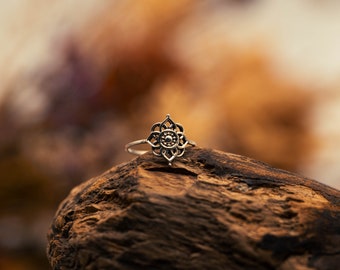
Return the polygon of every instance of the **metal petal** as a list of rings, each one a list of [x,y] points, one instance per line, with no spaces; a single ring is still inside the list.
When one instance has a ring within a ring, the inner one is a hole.
[[[167,160],[170,165],[172,161],[176,158],[178,154],[178,150],[177,148],[171,149],[163,149],[162,147],[161,153],[163,157]]]
[[[184,132],[184,129],[182,125],[178,123],[176,123],[177,130],[178,134],[180,131],[181,133]]]
[[[175,123],[170,117],[169,113],[166,117],[166,118],[160,125],[160,131],[166,130],[167,129],[171,129],[175,131],[177,127]]]
[[[152,133],[154,131],[159,131],[157,132],[161,131],[161,122],[159,122],[155,123],[151,128]]]
[[[178,144],[178,148],[181,149],[185,148],[188,143],[188,141],[183,133],[179,132],[177,134],[179,138]]]
[[[184,152],[185,152],[185,148],[181,148],[183,149],[179,148],[178,151],[178,153],[177,157],[179,157],[183,156]]]
[[[160,147],[152,147],[152,151],[154,155],[159,156],[161,156],[161,151]]]
[[[154,131],[152,132],[151,132],[147,139],[147,143],[153,147],[158,148],[156,147],[160,147],[159,136],[160,132],[158,131]]]

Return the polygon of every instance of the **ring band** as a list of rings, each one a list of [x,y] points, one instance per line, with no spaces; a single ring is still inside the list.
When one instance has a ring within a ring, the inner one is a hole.
[[[190,145],[195,147],[196,143],[193,141],[187,140],[184,134],[184,130],[181,124],[175,122],[171,119],[169,113],[163,122],[158,122],[154,124],[151,128],[151,132],[147,139],[143,139],[134,141],[129,143],[125,146],[126,151],[132,154],[137,155],[141,155],[149,151],[133,149],[132,147],[137,145],[144,144],[148,144],[151,146],[153,154],[157,156],[165,158],[170,166],[172,165],[172,161],[177,157],[183,156],[186,146]]]

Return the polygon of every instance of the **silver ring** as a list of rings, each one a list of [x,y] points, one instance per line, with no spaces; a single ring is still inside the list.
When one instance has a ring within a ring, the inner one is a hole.
[[[196,143],[193,141],[187,140],[184,134],[184,130],[181,124],[175,122],[171,119],[169,113],[163,122],[158,122],[154,124],[151,128],[151,132],[147,139],[143,139],[134,141],[129,143],[125,146],[125,150],[132,154],[141,155],[149,151],[141,150],[136,150],[131,147],[142,144],[148,144],[151,146],[153,154],[157,156],[165,158],[170,166],[172,165],[172,161],[177,157],[183,156],[186,146],[190,145],[195,147]]]

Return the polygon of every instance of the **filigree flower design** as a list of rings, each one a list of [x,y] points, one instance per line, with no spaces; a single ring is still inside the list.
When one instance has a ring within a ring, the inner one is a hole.
[[[180,157],[184,155],[186,145],[188,144],[188,140],[186,139],[182,125],[176,123],[171,119],[169,113],[163,122],[156,123],[152,126],[150,134],[146,141],[151,145],[152,149],[154,155],[159,156],[163,156],[167,161],[170,166],[172,162],[176,157]]]

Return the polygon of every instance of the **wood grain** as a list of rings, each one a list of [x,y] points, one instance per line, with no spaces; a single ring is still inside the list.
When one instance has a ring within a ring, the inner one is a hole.
[[[148,153],[129,162],[115,167],[101,175],[75,187],[59,207],[48,234],[48,258],[53,269],[282,269],[336,269],[340,263],[340,192],[322,184],[289,172],[277,169],[243,156],[195,147],[187,150],[184,156],[175,161],[171,168],[166,162]]]

